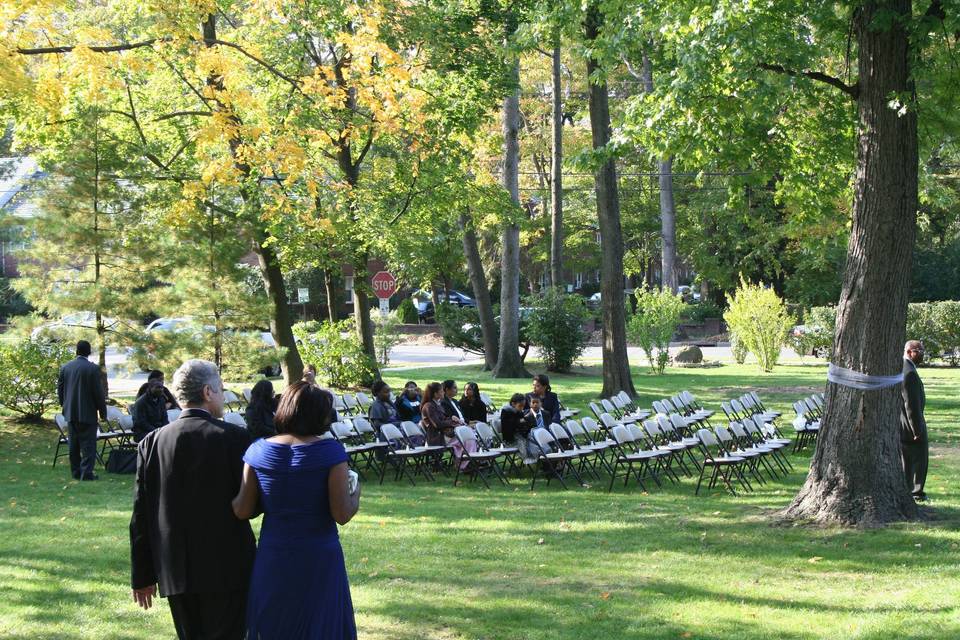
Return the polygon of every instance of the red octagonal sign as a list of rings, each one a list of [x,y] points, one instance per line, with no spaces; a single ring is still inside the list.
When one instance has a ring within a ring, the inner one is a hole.
[[[377,298],[384,300],[388,299],[397,291],[397,282],[394,276],[388,272],[384,271],[380,271],[372,277],[371,283],[373,291]]]

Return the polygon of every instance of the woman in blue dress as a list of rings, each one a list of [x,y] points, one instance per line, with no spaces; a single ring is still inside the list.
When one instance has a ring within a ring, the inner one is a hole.
[[[247,612],[247,631],[249,640],[336,640],[356,638],[355,622],[342,549],[338,537],[337,524],[346,524],[358,511],[360,490],[350,479],[344,446],[335,439],[321,437],[329,430],[333,414],[333,398],[329,392],[301,381],[293,384],[283,394],[274,421],[278,435],[253,442],[246,451],[242,486],[232,505],[238,518],[251,518],[262,508],[264,515],[249,592]]]

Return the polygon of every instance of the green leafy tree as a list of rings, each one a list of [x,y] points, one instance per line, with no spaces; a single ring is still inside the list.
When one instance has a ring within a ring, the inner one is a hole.
[[[531,344],[537,347],[549,371],[568,372],[585,349],[589,338],[583,327],[590,315],[581,296],[564,294],[559,287],[549,287],[541,294],[529,296],[525,301],[529,310],[525,319],[527,336]]]
[[[644,350],[653,374],[662,374],[669,361],[669,343],[675,331],[685,307],[682,297],[667,288],[660,289],[643,287],[635,292],[637,308],[627,325],[629,339]]]
[[[39,420],[49,408],[58,404],[57,391],[58,365],[71,360],[72,352],[67,346],[54,342],[36,342],[28,340],[0,341],[0,361],[3,365],[0,369],[0,406],[28,420],[35,421]]]

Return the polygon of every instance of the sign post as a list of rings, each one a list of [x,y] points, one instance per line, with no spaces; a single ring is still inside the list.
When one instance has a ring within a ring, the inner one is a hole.
[[[382,316],[385,317],[389,314],[389,299],[397,291],[397,284],[396,279],[393,275],[386,271],[380,271],[371,278],[371,285],[374,293],[380,302],[380,311]]]

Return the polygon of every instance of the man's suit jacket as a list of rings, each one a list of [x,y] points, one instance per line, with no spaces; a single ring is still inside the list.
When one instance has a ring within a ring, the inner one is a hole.
[[[549,428],[549,426],[552,422],[553,417],[551,413],[545,409],[541,409],[540,414],[541,415],[543,424],[541,425],[545,428]],[[526,415],[531,423],[534,427],[538,426],[536,417],[532,411],[527,411],[525,415]]]
[[[925,402],[925,393],[924,386],[919,376],[915,365],[911,360],[904,358],[903,370],[904,380],[902,388],[903,406],[901,413],[901,441],[905,443],[912,443],[916,441],[925,442],[927,438],[927,431],[924,414]]]
[[[86,424],[97,424],[99,416],[106,419],[106,411],[105,396],[99,366],[78,355],[74,360],[62,366],[59,371],[57,390],[62,412],[68,422]]]
[[[235,518],[231,502],[239,490],[243,466],[242,458],[251,440],[245,429],[214,418],[206,411],[186,408],[177,420],[147,435],[139,444],[133,513],[130,524],[132,587],[141,588],[159,583],[160,595],[167,596],[188,593],[211,593],[247,589],[255,552],[255,540],[249,522]]]
[[[440,403],[445,415],[449,418],[455,417],[463,420],[464,424],[466,420],[463,416],[462,408],[457,400],[453,398],[445,398]]]

